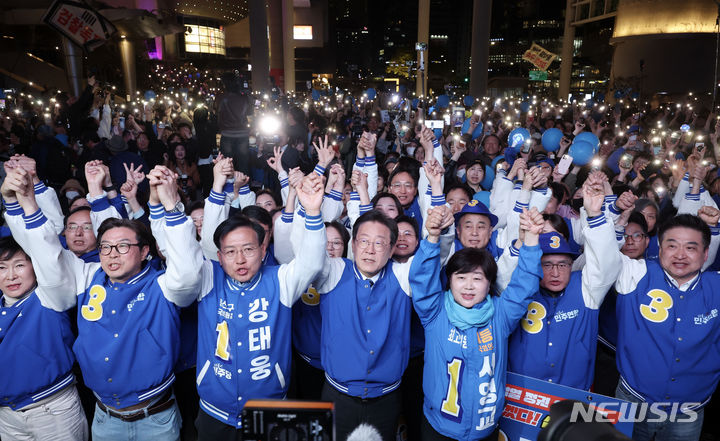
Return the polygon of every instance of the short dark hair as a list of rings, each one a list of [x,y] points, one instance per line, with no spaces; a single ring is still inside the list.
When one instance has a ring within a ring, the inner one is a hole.
[[[708,249],[711,239],[711,231],[707,224],[697,216],[688,214],[681,214],[669,219],[660,226],[658,234],[659,243],[662,244],[665,233],[674,228],[685,227],[697,231],[701,233],[704,247],[704,249]]]
[[[71,216],[78,212],[84,211],[88,212],[88,215],[91,211],[91,208],[88,206],[81,206],[73,209],[65,216],[64,221],[64,227],[66,227],[68,221]]]
[[[409,174],[413,180],[416,188],[418,186],[419,178],[419,172],[420,162],[412,158],[406,157],[402,157],[390,175],[387,181],[389,188],[389,185],[397,175],[404,172]]]
[[[186,215],[188,215],[188,216],[194,211],[198,209],[204,209],[204,201],[200,200],[201,201],[196,201],[190,204],[189,205],[186,209]]]
[[[270,229],[273,229],[273,224],[272,217],[268,211],[261,207],[254,205],[248,205],[242,209],[241,214],[247,217],[251,220],[266,226]]]
[[[375,208],[377,203],[378,203],[379,199],[384,198],[388,198],[392,199],[395,204],[399,214],[403,214],[404,212],[402,205],[396,196],[391,193],[387,192],[380,192],[375,195],[371,201],[373,208]]]
[[[116,228],[127,228],[131,230],[135,233],[137,242],[140,249],[145,246],[149,246],[151,254],[154,254],[154,239],[148,227],[144,224],[136,220],[112,218],[109,218],[102,222],[98,229],[97,237],[96,241],[98,246],[99,246],[105,233],[111,229]]]
[[[643,233],[647,235],[649,231],[648,230],[648,225],[646,220],[643,214],[637,211],[633,211],[630,215],[628,219],[628,224],[633,223],[637,224],[641,229]]]
[[[570,233],[569,228],[563,217],[559,215],[555,214],[549,214],[543,213],[543,220],[550,222],[551,226],[561,235],[565,238],[566,242],[570,240]]]
[[[18,252],[22,252],[26,256],[27,260],[31,260],[29,257],[11,235],[6,237],[0,238],[0,261],[6,261],[14,257]]]
[[[398,229],[396,221],[388,217],[379,210],[373,209],[360,216],[355,222],[352,233],[352,239],[355,240],[358,232],[361,225],[368,222],[377,222],[387,227],[390,231],[390,245],[394,245],[397,241],[398,233]]]
[[[326,231],[328,228],[332,228],[337,231],[341,238],[343,242],[343,252],[342,254],[346,259],[348,250],[348,244],[350,239],[350,235],[344,225],[337,221],[333,221],[331,222],[325,222]]]
[[[215,231],[213,237],[214,243],[219,250],[220,248],[220,243],[224,237],[236,229],[246,227],[251,228],[256,233],[258,240],[258,244],[262,244],[265,236],[265,231],[259,223],[250,219],[248,216],[242,215],[237,216],[231,216],[220,224]]]
[[[552,192],[552,196],[558,201],[558,204],[562,204],[566,199],[570,197],[570,192],[568,188],[564,183],[558,182],[551,182],[549,186]]]
[[[445,193],[446,197],[451,191],[458,189],[462,190],[467,196],[468,200],[472,200],[475,192],[466,184],[464,183],[457,183],[447,187]]]
[[[404,214],[400,214],[395,220],[396,224],[398,224],[402,222],[409,223],[412,227],[418,240],[421,240],[419,224],[415,218],[409,216]]]
[[[490,252],[485,249],[471,248],[463,248],[452,255],[447,265],[445,270],[447,278],[447,289],[450,289],[450,284],[451,276],[456,273],[468,273],[480,268],[485,276],[491,282],[491,295],[494,291],[492,288],[495,284],[498,269],[494,258]]]

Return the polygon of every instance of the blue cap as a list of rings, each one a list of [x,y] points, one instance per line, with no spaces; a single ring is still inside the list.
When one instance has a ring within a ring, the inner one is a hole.
[[[490,211],[485,204],[475,199],[471,199],[462,209],[462,210],[454,215],[456,224],[465,214],[476,214],[483,215],[489,218],[490,222],[493,227],[497,224],[498,218],[493,214]]]
[[[547,163],[550,167],[554,169],[555,165],[554,161],[550,158],[548,157],[544,157],[537,160],[536,165],[538,165],[541,163]]]
[[[571,250],[567,242],[562,235],[556,232],[551,232],[549,233],[543,233],[539,235],[539,243],[543,254],[568,254],[573,256],[577,256],[577,253]]]
[[[631,125],[628,130],[627,133],[641,133],[642,131],[641,127],[638,125]]]

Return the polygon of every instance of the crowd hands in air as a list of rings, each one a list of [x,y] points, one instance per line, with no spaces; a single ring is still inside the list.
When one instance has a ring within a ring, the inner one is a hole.
[[[493,439],[504,404],[505,376],[508,371],[636,402],[676,404],[699,417],[692,421],[636,422],[634,439],[699,439],[704,409],[720,378],[720,355],[710,349],[720,341],[717,262],[720,181],[716,169],[718,125],[713,114],[699,116],[686,108],[553,104],[545,100],[528,112],[514,112],[515,103],[480,104],[464,129],[431,130],[422,123],[424,109],[406,108],[391,121],[381,122],[385,95],[374,101],[349,105],[334,96],[321,106],[283,108],[285,123],[271,136],[247,128],[247,119],[221,129],[220,153],[206,122],[180,123],[177,142],[166,143],[168,126],[150,118],[104,140],[84,129],[81,146],[61,147],[49,129],[9,127],[14,142],[4,163],[3,196],[6,226],[0,244],[3,303],[0,319],[1,359],[19,372],[0,387],[0,436],[11,440],[30,434],[44,440],[50,424],[59,424],[62,439],[101,439],[125,439],[128,427],[142,428],[153,439],[239,439],[243,404],[249,399],[291,397],[335,402],[337,439],[343,440],[363,421],[373,425],[382,439],[393,439],[402,414],[409,439]],[[591,162],[561,163],[578,134],[590,132],[599,140]],[[36,358],[23,357],[29,329],[41,329],[32,342],[47,369],[39,377],[22,374],[38,369]],[[528,130],[521,150],[507,144],[518,124]],[[546,147],[543,133],[559,128],[562,137]],[[34,412],[37,424],[21,424],[23,412]],[[21,137],[34,130],[35,143],[23,146]],[[74,361],[81,367],[82,383],[75,386]],[[80,395],[98,402],[83,410]],[[53,158],[68,171],[55,174]],[[22,312],[23,321],[4,322]],[[212,122],[215,111],[200,111]],[[46,415],[40,409],[65,409]]]

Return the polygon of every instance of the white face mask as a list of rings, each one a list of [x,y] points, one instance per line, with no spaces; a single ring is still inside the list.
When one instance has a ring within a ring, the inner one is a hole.
[[[466,169],[462,168],[462,169],[457,170],[456,175],[458,179],[462,179],[465,177],[466,173]]]
[[[79,196],[80,196],[80,193],[78,191],[72,190],[68,190],[65,194],[65,195],[69,202],[70,201]]]
[[[406,150],[408,156],[414,156],[414,153],[416,149],[416,147],[407,147]]]

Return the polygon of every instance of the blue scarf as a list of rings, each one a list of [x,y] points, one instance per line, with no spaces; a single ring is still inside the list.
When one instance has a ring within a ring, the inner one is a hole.
[[[494,306],[493,299],[489,293],[484,301],[477,304],[472,308],[468,309],[457,303],[454,299],[452,292],[449,289],[445,294],[445,307],[450,323],[454,326],[463,331],[474,327],[485,327],[489,322],[493,316],[494,312]]]

